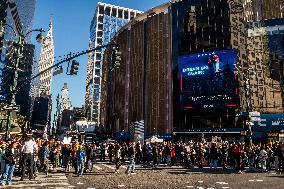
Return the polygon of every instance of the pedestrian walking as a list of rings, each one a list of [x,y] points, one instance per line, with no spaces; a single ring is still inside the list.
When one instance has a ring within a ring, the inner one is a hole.
[[[43,145],[42,149],[43,163],[44,173],[45,171],[46,176],[48,176],[49,166],[49,162],[50,152],[47,140]]]
[[[77,169],[77,176],[82,176],[83,174],[84,169],[85,157],[86,157],[85,152],[82,146],[80,145],[77,152],[76,153]]]
[[[116,166],[115,173],[119,173],[119,169],[121,165],[121,146],[117,143],[115,146],[114,152],[115,158],[115,164]]]
[[[0,180],[0,184],[5,186],[4,179],[6,179],[6,183],[7,185],[11,185],[12,183],[13,174],[15,169],[16,160],[17,154],[15,149],[17,145],[16,143],[11,143],[7,149],[6,148],[5,152],[2,157],[4,159],[5,163],[5,167],[4,172],[1,177]]]
[[[28,170],[29,176],[29,180],[33,179],[34,178],[33,173],[34,160],[34,156],[33,156],[36,151],[37,153],[37,146],[35,142],[33,141],[31,136],[27,136],[24,143],[23,142],[22,151],[22,168],[21,181],[25,180],[24,179],[26,167]]]
[[[129,149],[128,148],[128,153],[130,161],[128,165],[127,169],[125,173],[128,175],[131,175],[129,174],[134,173],[135,167],[135,149],[134,145],[135,147],[135,142],[133,142],[132,144],[131,142]]]

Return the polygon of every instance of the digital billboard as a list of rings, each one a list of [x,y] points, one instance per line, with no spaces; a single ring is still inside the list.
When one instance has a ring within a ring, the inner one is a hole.
[[[207,109],[221,108],[232,107],[239,107],[239,96],[238,81],[237,76],[234,71],[235,67],[237,63],[237,54],[236,50],[232,49],[231,50],[227,50],[207,52],[203,53],[195,54],[184,55],[179,57],[179,70],[180,92],[180,100],[182,109],[192,109],[190,108]]]

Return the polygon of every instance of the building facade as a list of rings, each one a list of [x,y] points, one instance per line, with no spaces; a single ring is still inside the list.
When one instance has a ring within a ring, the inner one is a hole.
[[[60,108],[62,111],[66,109],[70,110],[72,107],[71,102],[69,98],[69,90],[67,84],[68,83],[64,83],[64,85],[62,89],[61,90],[61,108]]]
[[[50,20],[49,29],[42,45],[39,62],[39,72],[40,72],[54,65],[54,49],[53,34],[52,29],[53,31],[52,20],[53,19]],[[50,95],[51,93],[52,74],[52,70],[49,70],[39,76],[39,81],[40,95]]]
[[[48,96],[42,96],[40,97],[36,97],[35,100],[33,108],[31,123],[32,127],[32,130],[36,131],[36,130],[43,133],[43,132],[47,133],[49,131],[49,127],[48,127],[50,120],[50,109],[49,107],[51,103],[51,98]]]
[[[173,1],[154,8],[133,19],[116,34],[113,41],[122,53],[122,60],[119,69],[110,71],[112,52],[112,47],[107,48],[104,52],[103,73],[102,77],[101,110],[100,122],[104,125],[106,131],[110,133],[121,132],[129,129],[129,125],[136,121],[144,120],[145,126],[145,135],[162,135],[166,134],[183,135],[190,135],[195,138],[214,133],[227,138],[234,136],[241,138],[247,128],[246,118],[238,115],[252,111],[257,111],[263,114],[283,113],[283,41],[282,16],[281,12],[277,13],[268,10],[272,7],[282,7],[282,1],[267,1],[195,0],[185,0],[181,1]]]
[[[26,0],[20,1],[4,1],[0,2],[3,13],[1,10],[1,20],[3,24],[7,24],[13,28],[5,27],[5,34],[3,38],[4,39],[0,39],[1,43],[1,62],[4,64],[1,64],[2,69],[1,80],[1,95],[7,98],[4,99],[8,101],[11,96],[10,86],[12,85],[13,80],[14,76],[12,68],[15,61],[13,55],[15,48],[13,45],[12,41],[16,40],[15,35],[19,35],[20,33],[27,34],[32,28],[32,24],[34,16],[35,8],[35,0],[30,1]],[[31,77],[32,72],[32,68],[34,61],[34,53],[35,47],[31,43],[31,39],[30,41],[31,34],[28,34],[24,40],[25,43],[22,49],[22,58],[20,59],[19,68],[22,71],[18,71],[18,85],[19,85]],[[16,104],[20,105],[20,114],[29,118],[30,114],[30,104],[31,100],[29,94],[30,87],[31,87],[29,83],[26,87],[22,88],[17,92],[16,97]]]
[[[102,3],[99,2],[97,6],[96,11],[90,26],[90,34],[89,49],[95,48],[95,47],[108,44],[112,38],[119,29],[126,24],[132,19],[143,12],[123,7]],[[93,52],[90,52],[88,56],[87,74],[86,85],[85,106],[87,114],[87,119],[95,122],[99,123],[100,111],[101,88],[102,62],[104,48]]]

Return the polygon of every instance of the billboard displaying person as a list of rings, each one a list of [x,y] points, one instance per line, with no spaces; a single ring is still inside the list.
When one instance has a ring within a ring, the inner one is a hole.
[[[234,70],[237,63],[237,52],[233,49],[231,50],[215,51],[195,54],[186,55],[179,57],[179,66],[180,88],[180,100],[182,108],[188,109],[191,108],[213,108],[236,107],[239,105],[238,86],[237,76],[235,75]]]

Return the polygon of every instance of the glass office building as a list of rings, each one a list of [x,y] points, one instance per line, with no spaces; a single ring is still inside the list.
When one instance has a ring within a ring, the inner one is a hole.
[[[90,34],[89,49],[94,48],[98,46],[105,45],[109,43],[119,29],[125,25],[132,19],[143,12],[123,7],[102,3],[99,2],[97,5],[96,11],[91,23],[90,28]],[[102,61],[103,57],[102,53],[104,49],[89,53],[88,58],[87,74],[86,85],[86,91],[85,102],[86,112],[88,120],[93,121],[99,123],[100,111],[100,103],[101,83],[101,79],[102,71],[101,73]]]

